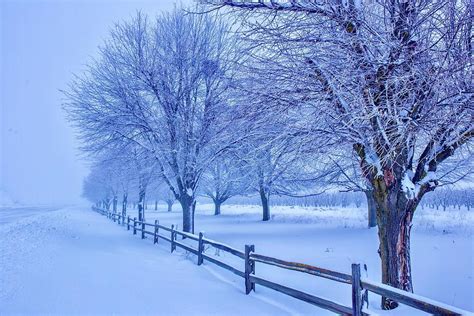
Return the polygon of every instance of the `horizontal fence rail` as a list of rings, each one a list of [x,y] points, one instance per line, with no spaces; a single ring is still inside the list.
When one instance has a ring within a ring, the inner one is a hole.
[[[263,263],[279,267],[286,269],[291,270],[302,272],[314,275],[342,283],[351,284],[351,275],[325,269],[320,268],[313,266],[305,264],[290,262],[254,253],[252,253],[251,257],[254,261]]]
[[[369,290],[369,291],[385,297],[389,298],[398,302],[412,307],[435,315],[473,315],[473,314],[458,308],[445,304],[408,292],[366,279],[362,278],[361,283],[362,288]]]
[[[251,276],[250,278],[252,282],[266,287],[301,300],[342,315],[352,315],[352,308],[339,304],[323,298],[319,297],[285,286],[254,276]]]
[[[386,285],[362,278],[359,264],[352,264],[352,274],[347,274],[301,263],[287,261],[255,253],[255,246],[246,244],[244,252],[223,243],[211,239],[205,238],[202,232],[198,235],[178,230],[177,226],[171,225],[171,227],[160,225],[158,219],[153,223],[138,220],[125,215],[104,210],[93,206],[93,210],[116,222],[120,225],[127,226],[127,230],[132,230],[134,235],[140,232],[142,240],[151,235],[155,244],[162,240],[169,241],[172,253],[178,247],[197,256],[197,264],[201,265],[205,260],[231,272],[240,277],[244,278],[246,294],[254,290],[256,284],[265,287],[338,314],[359,316],[368,315],[368,311],[363,310],[363,301],[368,302],[368,291],[380,295],[422,311],[436,315],[473,315],[473,313]],[[255,265],[259,263],[308,274],[345,284],[352,285],[352,306],[346,306],[322,297],[317,296],[255,276]],[[220,260],[205,253],[205,245],[209,245],[244,260],[244,272]],[[197,242],[196,247],[177,240],[177,236],[181,236],[182,240],[188,239]],[[154,231],[147,231],[145,227],[152,227]],[[161,234],[164,230],[169,236]]]

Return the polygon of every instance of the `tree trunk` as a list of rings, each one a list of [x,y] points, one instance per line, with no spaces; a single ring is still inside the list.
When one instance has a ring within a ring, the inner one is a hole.
[[[107,211],[111,210],[110,209],[110,201],[111,200],[108,199],[104,200],[104,205]]]
[[[410,255],[410,236],[413,213],[416,208],[418,201],[415,199],[407,199],[399,185],[395,185],[391,188],[385,186],[383,178],[375,181],[374,191],[372,191],[377,214],[377,218],[379,241],[379,254],[381,259],[382,275],[382,283],[410,292],[413,292]],[[382,309],[392,309],[397,307],[398,303],[383,296],[381,304]]]
[[[270,220],[270,214],[269,197],[269,193],[267,197],[267,195],[263,188],[261,186],[260,190],[260,194],[263,212],[263,221],[267,221]]]
[[[174,201],[170,200],[165,201],[167,202],[167,207],[168,207],[167,211],[170,212],[172,212],[172,207],[174,203]]]
[[[155,200],[155,208],[154,208],[156,212],[158,209],[158,200]]]
[[[116,195],[114,195],[113,200],[113,213],[116,214],[117,212],[117,208],[118,200]]]
[[[193,206],[193,198],[184,193],[182,197],[179,200],[180,203],[182,208],[183,216],[182,215],[183,223],[183,231],[187,232],[192,233],[193,223],[192,224],[193,218],[192,210]]]
[[[196,200],[194,200],[192,204],[192,232],[194,235],[195,225],[195,216],[196,204]]]
[[[122,214],[123,218],[125,218],[127,209],[127,204],[128,196],[125,192],[123,195],[122,204]]]
[[[217,199],[215,199],[214,202],[215,206],[215,210],[214,215],[220,215],[221,213],[221,201]]]
[[[364,192],[366,196],[367,200],[368,216],[368,228],[376,227],[377,225],[377,218],[375,200],[373,196],[373,192],[368,190]]]
[[[138,221],[144,221],[145,219],[145,206],[144,208],[145,202],[145,189],[142,187],[141,186],[139,193],[138,212]]]

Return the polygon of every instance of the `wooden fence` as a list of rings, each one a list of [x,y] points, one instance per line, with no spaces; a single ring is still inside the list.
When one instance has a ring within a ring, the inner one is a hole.
[[[245,282],[245,291],[247,295],[254,289],[256,284],[263,286],[338,314],[359,316],[364,315],[369,315],[367,310],[363,310],[363,303],[368,300],[368,292],[372,292],[422,311],[436,315],[473,315],[473,313],[454,307],[411,293],[376,282],[361,277],[360,264],[352,264],[352,274],[347,274],[300,263],[286,261],[256,253],[254,245],[245,245],[244,252],[220,242],[205,238],[202,232],[197,235],[177,230],[174,225],[167,227],[159,224],[158,219],[153,223],[141,222],[134,218],[127,217],[94,207],[93,210],[126,227],[135,235],[140,231],[141,238],[145,239],[147,235],[152,237],[155,244],[161,239],[169,242],[171,253],[179,247],[197,256],[197,264],[201,265],[205,260],[223,268],[243,278]],[[255,276],[255,266],[256,262],[281,268],[300,272],[350,285],[352,289],[352,306],[347,306],[298,290]],[[244,272],[205,253],[205,244],[236,256],[244,261]],[[196,242],[196,248],[177,240],[178,235]],[[166,231],[169,237],[161,232]],[[147,226],[151,228],[151,231],[147,230]]]

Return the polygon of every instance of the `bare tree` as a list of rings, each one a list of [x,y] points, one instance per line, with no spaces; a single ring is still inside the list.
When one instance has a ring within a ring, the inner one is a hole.
[[[221,215],[221,205],[231,197],[248,193],[251,185],[251,170],[238,156],[231,152],[216,158],[203,175],[201,186],[202,193],[213,200],[215,207],[214,215]]]
[[[163,179],[181,205],[183,212],[183,230],[192,232],[196,191],[203,171],[210,162],[234,142],[235,134],[226,132],[232,121],[222,118],[232,112],[233,107],[229,93],[235,74],[236,61],[241,55],[237,39],[228,31],[230,27],[216,16],[187,14],[179,8],[158,17],[152,26],[141,13],[130,23],[117,24],[110,38],[101,49],[101,59],[93,65],[85,75],[76,79],[67,94],[69,101],[66,106],[71,118],[79,128],[86,150],[94,152],[119,144],[133,144],[147,160],[153,159],[156,166],[156,174]],[[140,185],[139,210],[144,206],[147,179],[143,178]]]

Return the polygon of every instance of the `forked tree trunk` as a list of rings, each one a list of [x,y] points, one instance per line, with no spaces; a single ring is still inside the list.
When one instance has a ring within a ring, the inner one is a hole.
[[[382,282],[389,285],[409,292],[413,292],[411,269],[410,250],[410,237],[412,218],[418,202],[414,199],[408,199],[398,185],[389,188],[383,184],[383,178],[375,181],[375,188],[373,192],[373,196],[376,208],[379,240],[379,254],[381,259],[382,275]],[[381,304],[382,309],[392,309],[397,307],[398,303],[383,296]]]
[[[220,215],[221,213],[221,204],[222,202],[220,200],[216,199],[214,201],[215,206],[215,210],[214,215]]]
[[[104,200],[104,206],[108,212],[110,209],[110,201],[111,200],[108,199]]]
[[[165,201],[167,202],[167,210],[168,212],[172,212],[172,207],[174,203],[174,201],[170,200]]]
[[[369,190],[365,191],[364,191],[367,200],[368,220],[368,228],[376,227],[377,225],[377,217],[375,201],[374,199],[373,192]]]
[[[263,216],[262,220],[264,221],[266,221],[270,220],[270,212],[269,197],[269,193],[267,196],[267,194],[263,188],[261,187],[259,191],[261,199],[263,214]]]

